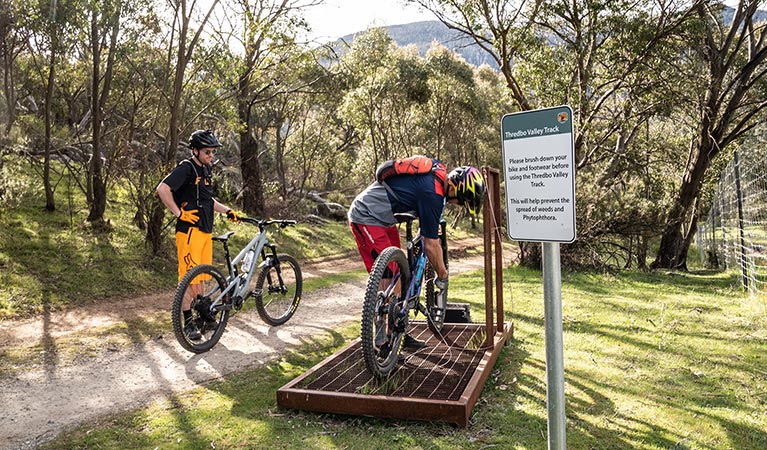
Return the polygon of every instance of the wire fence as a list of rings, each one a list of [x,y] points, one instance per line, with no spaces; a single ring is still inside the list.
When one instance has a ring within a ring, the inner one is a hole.
[[[767,141],[763,139],[755,139],[737,149],[733,158],[721,174],[712,206],[706,221],[698,226],[696,242],[701,258],[709,267],[727,270],[736,270],[740,272],[743,287],[753,293],[763,293],[767,291]]]

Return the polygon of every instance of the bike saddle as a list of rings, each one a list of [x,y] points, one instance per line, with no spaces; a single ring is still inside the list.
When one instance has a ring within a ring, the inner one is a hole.
[[[406,222],[415,220],[418,217],[412,212],[406,212],[402,213],[395,213],[393,214],[398,223]]]
[[[225,242],[227,241],[229,237],[235,233],[234,231],[230,231],[223,234],[212,238],[212,240],[216,241]]]

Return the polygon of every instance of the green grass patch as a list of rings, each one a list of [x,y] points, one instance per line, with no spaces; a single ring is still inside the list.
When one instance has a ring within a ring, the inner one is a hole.
[[[144,243],[144,233],[123,219],[130,214],[120,210],[120,204],[110,203],[115,209],[108,210],[107,218],[111,223],[111,229],[95,229],[85,222],[88,211],[83,209],[75,210],[69,209],[66,202],[60,202],[60,208],[53,212],[45,212],[40,204],[22,202],[20,206],[3,212],[0,218],[0,226],[4,230],[0,235],[0,319],[24,316],[71,306],[83,305],[108,298],[145,294],[172,287],[176,280],[175,256],[160,255],[152,257]]]
[[[764,350],[767,339],[767,322],[764,299],[745,297],[737,287],[737,275],[704,272],[681,275],[627,272],[616,275],[591,273],[563,273],[563,308],[568,448],[714,449],[767,448],[767,359]],[[274,391],[359,335],[358,325],[311,337],[308,343],[267,366],[238,374],[126,414],[86,425],[65,434],[42,448],[249,448],[324,449],[430,448],[451,449],[512,448],[546,449],[546,371],[541,273],[520,268],[505,270],[506,318],[515,322],[515,337],[503,350],[476,405],[467,430],[440,423],[411,422],[278,410]],[[474,321],[483,322],[482,274],[473,273],[451,277],[451,301],[470,303]]]
[[[0,294],[0,319],[18,318],[111,299],[147,294],[174,287],[178,278],[172,218],[166,217],[164,252],[154,256],[145,241],[145,232],[134,225],[131,219],[136,212],[125,191],[115,186],[110,194],[105,217],[109,224],[105,227],[94,227],[86,222],[88,210],[83,194],[69,176],[63,175],[55,191],[56,211],[45,211],[42,191],[35,188],[39,175],[19,171],[14,175],[22,186],[15,190],[15,196],[0,214]],[[277,245],[279,252],[291,254],[300,262],[350,255],[357,258],[353,237],[346,223],[328,223],[321,226],[300,222],[296,227],[270,230],[270,240]],[[235,253],[257,233],[259,229],[243,224],[231,224],[218,214],[214,233],[234,230],[230,248]],[[221,245],[214,242],[214,263],[223,266],[223,253]]]

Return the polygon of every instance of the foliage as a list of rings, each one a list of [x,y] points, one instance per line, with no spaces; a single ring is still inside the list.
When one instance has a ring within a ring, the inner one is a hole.
[[[160,287],[172,287],[176,280],[174,258],[148,255],[140,233],[126,218],[131,216],[124,198],[112,197],[107,217],[111,228],[95,228],[84,223],[88,213],[82,193],[68,176],[61,181],[56,193],[57,204],[63,205],[54,212],[45,212],[35,190],[25,191],[13,209],[5,209],[0,219],[1,233],[0,318],[24,316],[67,307],[80,306],[106,298],[145,294],[156,291]],[[16,172],[13,177],[21,182],[31,182],[30,172]]]
[[[36,177],[28,167],[5,164],[2,173],[8,181],[4,189],[3,212],[0,216],[0,298],[0,319],[26,316],[59,309],[81,307],[90,303],[128,296],[142,295],[173,288],[177,280],[176,257],[172,240],[173,220],[167,215],[164,224],[168,232],[161,255],[153,255],[144,243],[141,230],[131,221],[133,192],[118,184],[110,193],[106,227],[96,227],[85,222],[88,213],[83,194],[71,176],[63,176],[56,191],[56,203],[63,206],[52,212],[44,212],[39,195],[40,186],[33,183]],[[271,233],[271,238],[280,251],[291,254],[302,261],[348,256],[356,247],[345,223],[326,224],[321,227],[301,221],[301,217],[284,214],[284,218],[299,219],[299,225]],[[243,246],[252,237],[253,227],[231,224],[221,216],[216,223],[216,232],[233,229],[232,246]],[[222,263],[222,251],[217,247],[214,252],[216,263]]]
[[[179,18],[181,3],[157,4],[152,0],[113,0],[106,2],[22,2],[7,0],[0,9],[0,40],[4,54],[2,104],[4,164],[18,164],[6,155],[21,154],[34,166],[49,208],[65,180],[82,191],[89,207],[94,204],[93,91],[89,17],[101,19],[102,53],[120,61],[99,85],[111,84],[103,105],[99,148],[106,190],[127,189],[131,219],[158,253],[168,232],[158,224],[163,212],[154,191],[160,179],[189,152],[182,144],[193,129],[212,128],[224,141],[214,169],[220,200],[258,216],[277,215],[284,211],[308,214],[314,205],[306,198],[318,194],[344,204],[368,183],[381,160],[421,153],[437,157],[450,167],[467,164],[503,168],[497,130],[503,113],[567,103],[575,109],[575,139],[578,180],[578,241],[564,250],[567,263],[592,266],[645,266],[650,249],[669,221],[668,211],[680,203],[678,193],[691,143],[700,137],[710,60],[704,47],[723,38],[724,20],[743,16],[720,14],[720,4],[644,1],[458,2],[451,0],[410,0],[432,10],[446,24],[474,41],[497,65],[474,67],[436,43],[422,57],[414,47],[398,47],[383,27],[357,34],[346,52],[338,56],[331,47],[309,48],[295,38],[304,26],[305,1],[267,2],[240,0],[214,1],[211,18],[197,5],[187,19]],[[753,81],[727,120],[743,125],[726,136],[736,142],[764,117],[758,113],[767,88],[760,64]],[[694,199],[695,215],[704,213],[711,201],[711,186],[723,164],[718,157],[698,182],[702,187]],[[722,99],[728,99],[739,78],[728,71]],[[745,43],[727,61],[743,65],[748,59]],[[109,24],[120,24],[114,47],[110,47]],[[2,198],[19,197],[10,186],[0,189]],[[187,37],[179,40],[181,21],[188,24]],[[531,250],[527,263],[539,263]]]

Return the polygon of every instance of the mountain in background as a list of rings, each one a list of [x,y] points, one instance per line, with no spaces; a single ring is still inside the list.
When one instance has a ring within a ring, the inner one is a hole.
[[[487,64],[493,67],[498,67],[490,56],[470,39],[461,33],[449,29],[440,21],[435,20],[431,21],[423,21],[406,24],[389,26],[385,27],[394,42],[399,46],[415,45],[421,55],[423,57],[434,41],[461,55],[467,63],[477,66]],[[343,36],[334,46],[338,54],[343,54],[347,50],[339,42],[347,42],[350,46],[356,35],[363,31]]]
[[[398,46],[403,47],[411,44],[416,46],[420,55],[423,57],[434,41],[461,55],[467,63],[477,66],[484,64],[497,68],[496,62],[471,39],[457,31],[448,29],[442,22],[435,20],[431,21],[423,21],[385,27],[393,40]],[[346,46],[340,43],[345,42],[350,45],[356,35],[364,31],[343,36],[333,46],[340,55],[346,52]],[[731,23],[736,9],[729,7],[725,7],[723,15],[725,25]],[[767,11],[759,10],[754,17],[757,22],[767,20]]]

